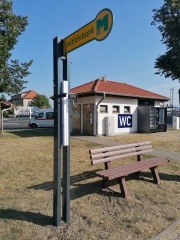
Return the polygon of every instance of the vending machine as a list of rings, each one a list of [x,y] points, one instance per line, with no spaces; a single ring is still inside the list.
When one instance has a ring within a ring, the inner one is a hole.
[[[167,131],[167,108],[160,107],[144,106],[138,106],[138,132],[142,133],[161,132]]]

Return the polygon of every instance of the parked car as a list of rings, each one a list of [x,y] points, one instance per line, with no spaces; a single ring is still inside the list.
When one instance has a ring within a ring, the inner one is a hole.
[[[54,110],[52,109],[44,109],[40,110],[38,114],[33,118],[29,120],[28,125],[28,127],[30,127],[34,129],[34,128],[43,127],[54,127]]]

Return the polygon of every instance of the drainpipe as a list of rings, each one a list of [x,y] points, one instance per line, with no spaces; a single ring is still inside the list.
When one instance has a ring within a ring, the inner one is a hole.
[[[98,115],[99,117],[98,110],[99,105],[105,98],[105,93],[104,91],[102,99],[99,101],[96,107],[96,136],[98,136],[98,118],[99,120]]]
[[[2,129],[1,134],[4,135],[3,128],[3,112],[6,111],[10,110],[12,106],[11,104],[11,107],[6,109],[2,110]]]

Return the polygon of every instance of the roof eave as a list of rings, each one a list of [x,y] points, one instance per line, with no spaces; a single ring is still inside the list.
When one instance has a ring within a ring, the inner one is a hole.
[[[119,94],[107,92],[99,91],[91,91],[87,92],[77,93],[79,98],[80,96],[84,97],[83,96],[93,95],[97,95],[95,94],[101,95],[105,93],[106,95],[113,96],[125,97],[136,98],[151,99],[153,99],[161,101],[169,101],[169,98],[154,97],[146,96],[135,95],[127,94]]]

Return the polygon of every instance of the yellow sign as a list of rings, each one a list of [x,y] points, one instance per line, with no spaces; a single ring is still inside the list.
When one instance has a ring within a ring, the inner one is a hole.
[[[94,20],[90,22],[81,28],[64,39],[64,52],[65,54],[95,39],[98,41],[101,41],[105,39],[109,34],[112,28],[113,22],[113,15],[110,9],[104,9],[100,11]]]

